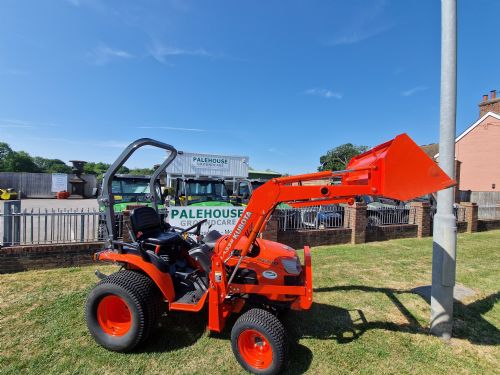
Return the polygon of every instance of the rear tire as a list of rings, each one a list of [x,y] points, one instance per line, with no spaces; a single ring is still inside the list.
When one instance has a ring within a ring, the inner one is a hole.
[[[159,291],[153,281],[148,277],[140,273],[128,270],[123,270],[109,276],[100,281],[90,293],[87,299],[85,309],[85,319],[90,333],[98,343],[107,349],[114,351],[123,352],[129,351],[147,339],[161,314],[162,299]]]
[[[257,308],[253,308],[239,317],[232,329],[231,336],[232,349],[235,356],[242,367],[248,371],[255,374],[275,374],[281,371],[285,362],[287,355],[287,346],[284,326],[274,315],[265,310]]]

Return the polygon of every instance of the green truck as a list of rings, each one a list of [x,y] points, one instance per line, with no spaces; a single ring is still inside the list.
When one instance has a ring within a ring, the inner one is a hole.
[[[171,205],[182,206],[230,206],[234,205],[230,202],[230,198],[223,179],[187,179],[177,178],[174,182],[174,194],[170,201]]]

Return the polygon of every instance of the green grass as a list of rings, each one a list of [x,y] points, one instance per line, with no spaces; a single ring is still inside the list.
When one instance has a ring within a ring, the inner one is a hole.
[[[498,302],[499,289],[500,231],[459,235],[457,282],[474,290],[476,294],[455,305],[456,319],[453,338],[448,344],[428,334],[429,306],[423,298],[409,291],[413,288],[430,284],[432,239],[407,239],[353,246],[320,247],[313,249],[315,303],[310,311],[289,313],[284,319],[291,338],[291,358],[286,373],[395,374],[405,373],[428,374],[486,374],[499,373],[500,365],[500,308]],[[100,374],[243,373],[230,351],[229,330],[219,335],[210,335],[205,331],[206,315],[174,314],[166,317],[146,346],[132,354],[118,354],[107,351],[96,344],[87,333],[83,318],[83,306],[87,294],[96,281],[92,267],[27,272],[0,276],[0,374]],[[112,272],[115,267],[99,265],[103,272]]]

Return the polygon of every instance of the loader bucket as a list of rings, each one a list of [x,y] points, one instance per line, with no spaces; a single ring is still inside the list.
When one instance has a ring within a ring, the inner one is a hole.
[[[401,134],[393,139],[351,159],[347,167],[348,172],[343,178],[343,182],[347,185],[357,185],[369,183],[371,173],[372,188],[373,194],[399,200],[404,201],[428,194],[453,186],[457,183],[443,172],[441,168],[431,159],[423,151],[407,134]]]

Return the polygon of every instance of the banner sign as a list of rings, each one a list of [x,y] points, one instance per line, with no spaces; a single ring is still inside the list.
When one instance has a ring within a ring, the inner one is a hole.
[[[167,175],[186,178],[191,177],[202,176],[240,178],[247,178],[248,174],[249,158],[245,156],[235,156],[208,154],[189,152],[183,152],[178,154],[171,164],[166,169]]]
[[[186,228],[195,224],[204,219],[208,219],[206,223],[202,225],[201,234],[205,234],[210,230],[216,230],[223,234],[229,234],[232,230],[241,216],[245,208],[234,206],[220,207],[216,206],[212,207],[180,206],[170,206],[168,209],[168,214],[167,219],[170,225],[182,228]]]
[[[193,155],[191,159],[192,166],[196,168],[224,169],[229,169],[229,160],[225,157],[205,155]]]
[[[66,191],[68,187],[67,188],[68,182],[68,178],[67,174],[53,173],[52,176],[51,192],[58,193],[56,192]]]

